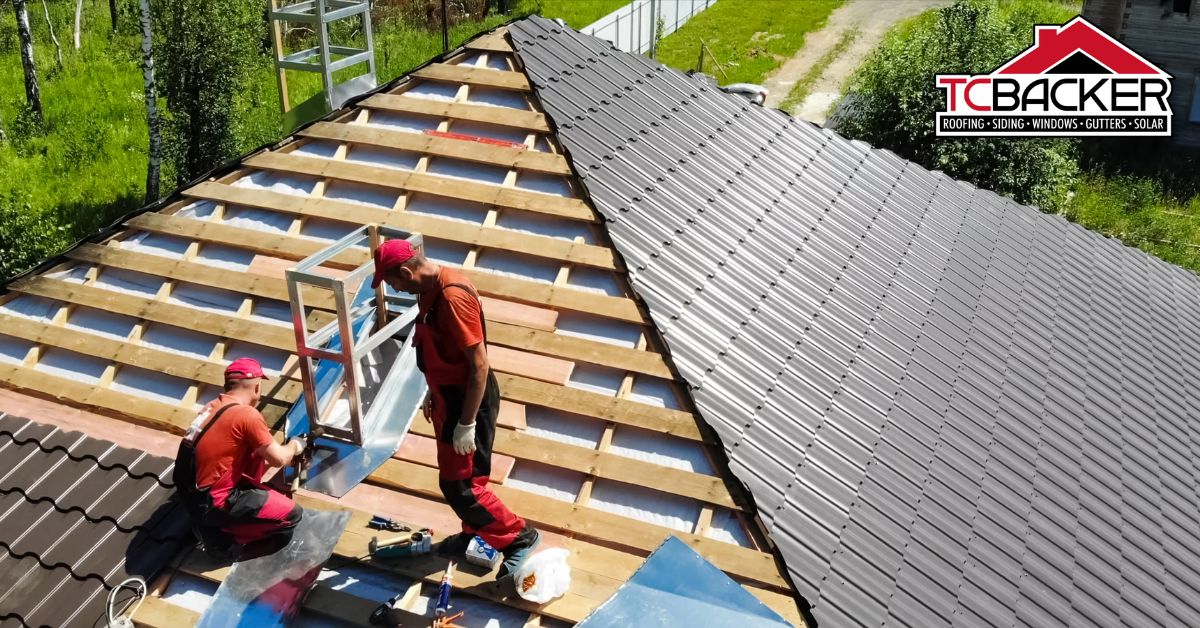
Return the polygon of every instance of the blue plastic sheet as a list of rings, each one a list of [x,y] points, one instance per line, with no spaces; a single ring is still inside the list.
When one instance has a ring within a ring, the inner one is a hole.
[[[579,628],[627,628],[631,626],[731,626],[746,628],[791,626],[788,622],[673,535],[651,554],[630,580],[620,587],[616,593],[579,624]]]

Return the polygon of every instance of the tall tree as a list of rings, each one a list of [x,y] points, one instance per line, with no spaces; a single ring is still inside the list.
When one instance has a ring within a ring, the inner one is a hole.
[[[79,50],[81,46],[80,37],[82,12],[83,8],[83,0],[77,0],[74,24],[74,49]]]
[[[139,0],[142,40],[144,93],[149,133],[149,157],[145,199],[147,204],[158,199],[162,156],[161,127],[157,104],[157,91],[154,72],[152,26],[150,4],[149,0]]]
[[[46,0],[42,0],[44,14],[47,24],[50,36],[55,47],[56,51],[56,56],[57,68],[61,71],[63,67],[62,60],[62,53],[60,44],[55,35],[51,18]]]
[[[24,72],[26,96],[29,106],[37,118],[41,121],[43,113],[34,57],[34,51],[27,8],[25,0],[11,0],[17,21],[22,63]]]
[[[168,106],[165,118],[165,154],[176,183],[189,181],[235,155],[237,147],[233,115],[235,107],[234,96],[242,86],[251,66],[258,57],[260,44],[267,36],[262,0],[190,0],[162,2],[156,6],[155,23],[159,86]]]
[[[109,0],[110,15],[111,19],[112,31],[116,33],[118,29],[118,15],[117,0]]]

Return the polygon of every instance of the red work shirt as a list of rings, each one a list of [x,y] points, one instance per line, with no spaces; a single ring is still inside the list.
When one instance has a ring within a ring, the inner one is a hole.
[[[209,488],[213,503],[218,507],[223,506],[229,493],[240,478],[245,477],[254,482],[260,482],[267,468],[266,461],[253,452],[274,440],[261,414],[253,407],[239,403],[227,394],[221,394],[201,411],[200,418],[208,414],[201,425],[207,425],[221,408],[231,403],[236,404],[221,415],[219,420],[204,436],[196,448],[197,486],[201,488]]]
[[[474,287],[464,274],[456,270],[443,266],[440,270],[436,289],[421,295],[419,302],[419,310],[422,315],[428,312],[439,295],[444,295],[444,300],[438,305],[431,328],[436,341],[435,347],[443,362],[452,365],[466,365],[465,349],[484,341],[481,305],[475,295],[459,287],[444,288],[453,284],[467,285],[473,291]]]

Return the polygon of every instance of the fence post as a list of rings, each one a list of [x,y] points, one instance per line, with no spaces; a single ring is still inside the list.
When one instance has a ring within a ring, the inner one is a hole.
[[[658,7],[655,0],[650,0],[651,13],[650,34],[649,51],[651,59],[654,59],[656,55],[656,45],[658,17],[657,11]]]

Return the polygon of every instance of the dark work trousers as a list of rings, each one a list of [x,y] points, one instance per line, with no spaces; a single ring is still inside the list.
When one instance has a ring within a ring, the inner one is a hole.
[[[491,467],[491,457],[500,399],[498,384],[493,373],[489,371],[484,394],[475,422],[475,452],[467,455],[457,454],[453,448],[453,432],[460,419],[466,390],[464,386],[442,385],[433,390],[433,423],[436,436],[440,486],[443,496],[462,522],[463,532],[475,534],[497,549],[505,549],[525,529],[525,521],[510,511],[491,490],[488,484]]]

